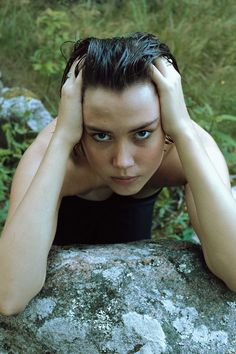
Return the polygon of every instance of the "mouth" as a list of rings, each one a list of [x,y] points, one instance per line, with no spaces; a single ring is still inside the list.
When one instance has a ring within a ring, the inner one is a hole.
[[[118,184],[126,185],[131,183],[137,180],[138,177],[136,176],[127,176],[125,177],[111,177],[114,182]]]

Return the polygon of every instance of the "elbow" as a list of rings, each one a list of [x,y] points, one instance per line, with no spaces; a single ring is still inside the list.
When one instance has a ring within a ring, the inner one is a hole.
[[[224,274],[219,274],[215,271],[212,271],[211,269],[211,271],[217,278],[221,280],[228,289],[229,290],[233,292],[236,292],[236,276],[234,277],[231,276],[230,278],[225,276]]]
[[[44,282],[43,282],[38,285],[37,289],[29,289],[27,293],[26,292],[22,292],[15,288],[14,291],[12,288],[7,290],[5,289],[4,293],[0,294],[0,316],[12,316],[17,315],[24,311],[27,306],[30,302],[41,290],[43,286]]]
[[[229,269],[227,276],[225,273],[227,272],[220,272],[214,269],[211,269],[209,266],[210,271],[220,280],[221,280],[228,289],[229,290],[233,292],[236,292],[236,275],[231,273],[231,275],[230,276],[230,271]]]
[[[234,270],[235,268],[236,267],[232,267],[232,261],[230,265],[223,257],[222,261],[222,257],[219,257],[215,260],[214,258],[214,262],[208,258],[206,254],[205,256],[205,260],[207,265],[209,269],[217,278],[221,280],[230,291],[235,292],[236,292],[236,274]]]
[[[34,297],[36,294],[29,296],[21,296],[23,297],[12,295],[14,294],[4,294],[4,297],[0,298],[0,315],[5,316],[10,316],[17,315],[25,310],[25,309],[29,303]]]
[[[25,310],[25,309],[29,303],[37,294],[37,293],[33,295],[33,296],[21,298],[20,300],[19,296],[17,299],[15,296],[11,297],[12,296],[5,297],[5,299],[0,299],[0,315],[6,316],[10,316],[17,315]]]
[[[6,303],[0,303],[0,315],[5,316],[11,316],[16,315],[20,313],[25,310],[26,306],[26,305],[24,306],[16,304],[14,304],[8,301],[4,302]]]
[[[231,291],[236,293],[236,281],[234,282],[226,282],[225,280],[225,283],[228,289]]]

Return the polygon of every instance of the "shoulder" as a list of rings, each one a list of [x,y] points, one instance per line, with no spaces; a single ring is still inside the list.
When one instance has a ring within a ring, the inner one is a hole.
[[[208,156],[216,171],[221,178],[224,183],[230,188],[230,180],[228,168],[224,157],[223,154],[220,149],[216,142],[211,135],[198,125],[194,122],[194,127],[199,137]]]
[[[196,130],[202,143],[205,150],[209,158],[214,166],[216,170],[223,179],[228,185],[229,183],[229,176],[228,169],[224,156],[216,142],[211,135],[202,128],[197,124],[193,122],[195,130]]]
[[[193,127],[194,129],[197,133],[203,145],[206,149],[209,149],[211,147],[218,148],[218,147],[215,141],[211,135],[198,124],[196,122],[192,121]]]

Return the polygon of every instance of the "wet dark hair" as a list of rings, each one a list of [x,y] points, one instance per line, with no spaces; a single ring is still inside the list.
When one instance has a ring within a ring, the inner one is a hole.
[[[79,59],[75,72],[76,77],[82,67],[83,69],[82,77],[83,81],[83,90],[88,87],[101,87],[111,89],[115,91],[120,91],[133,84],[141,82],[150,82],[150,64],[154,62],[157,58],[162,56],[172,63],[177,71],[179,71],[177,63],[174,57],[171,53],[167,45],[163,43],[156,37],[152,34],[146,33],[136,32],[128,36],[122,37],[106,38],[102,39],[91,37],[80,40],[75,43],[63,75],[61,85],[61,89],[65,81],[71,66],[76,59]]]

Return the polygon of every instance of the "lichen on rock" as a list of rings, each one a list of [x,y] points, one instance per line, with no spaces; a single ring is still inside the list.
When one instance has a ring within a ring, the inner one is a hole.
[[[24,123],[26,122],[30,129],[35,132],[39,132],[44,127],[52,121],[52,117],[46,109],[41,101],[37,97],[37,96],[30,91],[26,89],[17,87],[11,88],[4,87],[1,91],[0,96],[0,112],[1,124],[7,121],[13,120]]]
[[[191,244],[172,241],[141,241],[133,243],[109,245],[82,245],[67,247],[53,247],[49,256],[47,280],[43,289],[37,297],[33,299],[24,312],[18,315],[10,317],[0,316],[0,353],[26,353],[97,354],[104,353],[125,354],[192,353],[204,354],[208,353],[221,354],[234,353],[236,346],[236,295],[228,290],[224,284],[207,270],[200,246]]]

